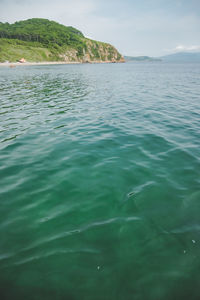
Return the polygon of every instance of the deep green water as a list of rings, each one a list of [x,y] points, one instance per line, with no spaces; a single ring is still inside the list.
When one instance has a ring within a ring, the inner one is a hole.
[[[152,63],[40,66],[9,68],[0,68],[0,265],[0,300],[148,300],[199,299],[200,291],[200,105],[200,65]]]

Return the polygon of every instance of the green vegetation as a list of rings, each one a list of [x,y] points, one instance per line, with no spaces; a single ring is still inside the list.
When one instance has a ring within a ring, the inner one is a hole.
[[[94,44],[91,49],[92,53],[94,57],[94,59],[98,60],[99,58],[100,60],[100,55],[98,49],[99,51],[99,47],[98,42],[94,42]]]
[[[0,58],[1,62],[6,61],[16,61],[20,59],[22,57],[26,57],[26,60],[31,62],[44,61],[49,61],[52,54],[49,50],[49,49],[42,47],[39,45],[33,43],[29,43],[22,41],[18,40],[0,39]]]
[[[0,23],[0,38],[16,39],[31,42],[38,42],[45,46],[52,47],[55,45],[63,46],[64,45],[74,45],[81,44],[82,42],[81,38],[84,37],[82,33],[76,29],[72,27],[67,27],[58,23],[44,19],[33,18],[25,21],[20,21],[13,24],[5,23]]]
[[[9,61],[15,62],[16,61],[23,57],[28,61],[77,61],[84,62],[85,60],[94,61],[106,60],[111,61],[115,60],[118,61],[122,58],[115,48],[111,45],[95,41],[85,38],[83,34],[78,30],[72,27],[59,24],[55,22],[44,19],[35,18],[27,20],[13,23],[15,24],[3,23],[0,22],[0,62]]]

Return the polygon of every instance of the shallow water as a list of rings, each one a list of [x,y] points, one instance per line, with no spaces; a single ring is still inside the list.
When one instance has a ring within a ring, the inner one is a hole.
[[[0,235],[0,299],[41,300],[51,299],[84,300],[128,300],[199,299],[200,265],[200,104],[200,64],[128,63],[122,64],[27,66],[12,68],[0,68]]]

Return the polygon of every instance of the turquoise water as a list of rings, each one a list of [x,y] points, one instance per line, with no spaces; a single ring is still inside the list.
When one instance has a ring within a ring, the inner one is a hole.
[[[0,68],[0,235],[0,299],[15,300],[49,300],[53,299],[82,300],[128,300],[199,299],[200,265],[200,91],[200,64],[127,63],[123,64],[28,66],[12,68]]]

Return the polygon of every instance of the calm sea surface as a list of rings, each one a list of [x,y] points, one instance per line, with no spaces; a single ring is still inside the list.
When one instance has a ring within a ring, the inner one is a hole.
[[[124,64],[101,64],[38,66],[27,66],[12,68],[0,68],[0,300],[160,300],[199,299],[200,265],[200,64],[134,63]]]

